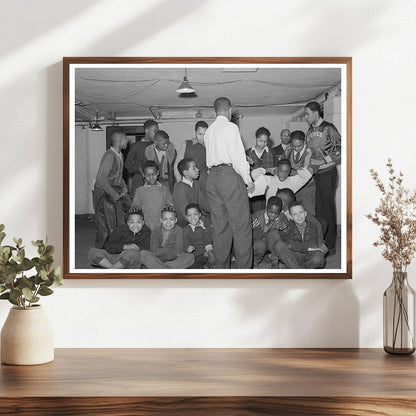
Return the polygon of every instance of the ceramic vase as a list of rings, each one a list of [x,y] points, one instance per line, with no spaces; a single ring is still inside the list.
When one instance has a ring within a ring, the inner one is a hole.
[[[1,362],[5,364],[16,365],[34,365],[47,363],[54,360],[54,342],[53,329],[42,306],[37,305],[25,309],[11,308],[8,315],[1,332]]]

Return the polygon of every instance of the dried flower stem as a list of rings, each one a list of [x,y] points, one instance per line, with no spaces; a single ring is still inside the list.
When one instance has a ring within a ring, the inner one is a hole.
[[[375,210],[374,214],[369,214],[365,216],[380,227],[380,233],[379,240],[373,243],[374,246],[385,246],[382,254],[384,258],[391,262],[395,271],[406,271],[407,267],[411,262],[416,252],[416,191],[410,191],[403,186],[403,176],[402,172],[396,173],[392,164],[391,159],[388,159],[387,165],[389,173],[389,179],[386,185],[381,181],[378,173],[371,168],[371,175],[382,195],[379,206]]]

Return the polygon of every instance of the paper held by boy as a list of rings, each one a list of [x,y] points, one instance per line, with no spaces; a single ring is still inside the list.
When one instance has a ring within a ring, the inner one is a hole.
[[[250,198],[261,195],[264,195],[266,191],[268,186],[265,175],[266,172],[264,168],[257,168],[257,169],[252,170],[251,175],[254,181],[255,187],[253,193],[247,193]]]

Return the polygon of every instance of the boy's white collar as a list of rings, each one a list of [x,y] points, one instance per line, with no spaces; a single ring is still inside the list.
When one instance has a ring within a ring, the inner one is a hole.
[[[192,187],[193,187],[193,181],[191,181],[188,179],[184,177],[182,177],[182,182],[186,183],[187,184]]]

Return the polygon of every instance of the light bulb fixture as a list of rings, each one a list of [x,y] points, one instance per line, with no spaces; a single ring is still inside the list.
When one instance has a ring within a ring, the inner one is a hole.
[[[189,83],[187,77],[187,70],[185,67],[185,75],[183,79],[183,81],[176,91],[176,92],[181,94],[184,93],[186,94],[195,93],[195,91],[191,85]]]
[[[95,123],[90,125],[90,129],[93,131],[98,132],[103,131],[102,127],[99,125],[98,120],[98,110],[96,113],[96,121]]]

